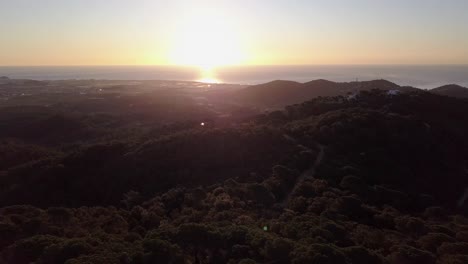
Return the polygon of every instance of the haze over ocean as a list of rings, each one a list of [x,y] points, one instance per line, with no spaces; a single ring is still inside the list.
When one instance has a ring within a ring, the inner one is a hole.
[[[309,66],[255,66],[221,67],[214,70],[213,75],[220,82],[226,83],[255,84],[262,83],[278,79],[290,80],[305,82],[316,79],[326,79],[334,81],[360,81],[378,79],[385,79],[401,85],[407,85],[428,89],[447,84],[457,84],[468,87],[468,65],[348,65],[311,65]],[[0,76],[6,76],[10,78],[46,80],[81,79],[139,80],[167,80],[196,81],[202,78],[199,68],[191,67],[163,66],[82,66],[50,67],[0,67]]]

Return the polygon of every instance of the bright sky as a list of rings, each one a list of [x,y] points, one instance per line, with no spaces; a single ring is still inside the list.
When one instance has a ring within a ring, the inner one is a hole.
[[[54,0],[0,0],[0,65],[153,65],[180,64],[197,65],[208,68],[213,66],[234,64],[275,65],[290,64],[468,64],[468,0],[234,0]]]

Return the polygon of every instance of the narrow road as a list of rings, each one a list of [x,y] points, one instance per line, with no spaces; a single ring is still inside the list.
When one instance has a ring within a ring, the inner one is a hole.
[[[320,166],[324,156],[324,151],[325,147],[321,144],[317,143],[317,145],[319,149],[319,153],[316,159],[310,168],[305,171],[297,178],[294,186],[281,203],[280,203],[282,207],[286,207],[289,203],[292,197],[292,196],[300,185],[305,179],[309,179],[314,177],[316,172],[317,167]],[[297,140],[292,137],[288,135],[284,134],[284,137],[289,140],[306,149],[312,151],[311,149],[303,145],[299,144],[298,144]]]

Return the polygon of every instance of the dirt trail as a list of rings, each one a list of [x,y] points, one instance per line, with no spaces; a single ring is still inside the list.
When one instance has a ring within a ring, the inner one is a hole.
[[[305,171],[297,178],[294,186],[281,203],[282,207],[286,207],[289,204],[290,200],[300,184],[306,179],[310,178],[309,179],[314,177],[316,172],[317,167],[320,165],[323,159],[325,146],[321,144],[317,143],[317,145],[319,149],[319,153],[316,159],[310,168]],[[311,149],[305,146],[298,143],[297,140],[292,137],[288,135],[284,134],[284,137],[289,140],[306,149],[312,151]]]

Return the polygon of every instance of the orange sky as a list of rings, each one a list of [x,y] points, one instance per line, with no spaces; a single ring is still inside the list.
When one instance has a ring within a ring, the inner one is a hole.
[[[0,50],[0,65],[195,65],[205,68],[222,65],[315,64],[468,64],[468,17],[465,13],[468,8],[468,1],[461,0],[441,1],[432,0],[396,1],[375,1],[367,0],[347,1],[288,1],[276,0],[244,1],[203,0],[197,1],[152,1],[148,0],[130,1],[121,0],[103,1],[18,0],[0,2],[0,34],[2,38]]]

